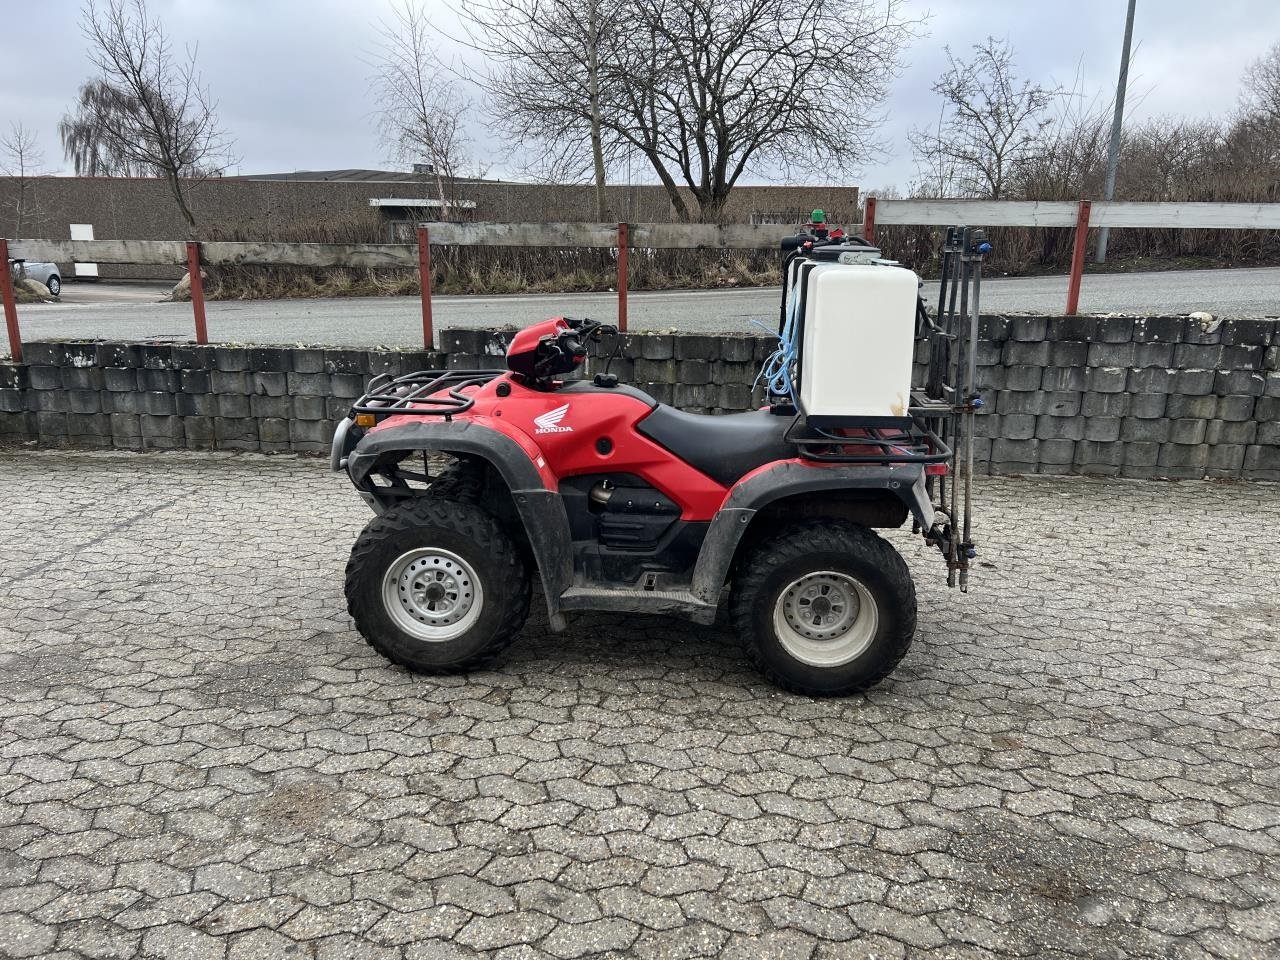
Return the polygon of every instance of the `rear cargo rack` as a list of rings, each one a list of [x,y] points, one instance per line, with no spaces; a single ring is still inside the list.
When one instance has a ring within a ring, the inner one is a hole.
[[[378,417],[397,415],[442,416],[447,420],[470,409],[475,404],[474,396],[462,392],[465,388],[482,386],[503,375],[505,370],[430,370],[416,372],[396,377],[384,374],[374,378],[365,394],[352,404],[351,414],[369,414]]]
[[[797,394],[794,371],[803,366],[799,350],[779,349],[779,367],[766,369],[767,396],[776,414],[797,414],[784,436],[805,459],[838,463],[946,465],[943,469],[925,469],[925,487],[936,517],[922,532],[927,543],[938,547],[948,562],[948,585],[967,590],[971,561],[977,556],[973,536],[974,415],[984,404],[976,383],[980,293],[983,257],[991,248],[982,229],[954,225],[945,232],[937,312],[931,317],[919,298],[916,309],[916,337],[928,339],[929,352],[924,386],[912,390],[905,416],[810,416]],[[787,347],[788,303],[785,283],[779,321],[779,338]],[[805,256],[844,259],[838,247],[814,245]],[[803,297],[807,288],[801,283],[795,316],[807,316]],[[785,381],[785,391],[776,385],[778,379]]]
[[[816,461],[861,464],[937,464],[951,461],[953,450],[939,435],[936,425],[939,412],[934,410],[935,404],[914,396],[910,415],[891,425],[850,426],[828,430],[813,426],[800,411],[783,437],[797,447],[802,457]],[[944,406],[948,414],[951,408]]]

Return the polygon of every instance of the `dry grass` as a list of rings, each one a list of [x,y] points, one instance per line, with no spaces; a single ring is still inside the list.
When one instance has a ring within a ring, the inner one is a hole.
[[[419,287],[417,276],[406,271],[384,271],[274,267],[234,267],[209,270],[210,276],[205,285],[206,298],[220,300],[242,300],[296,298],[388,296],[417,294]]]
[[[28,289],[21,283],[14,283],[13,285],[15,300],[17,304],[26,304],[50,302],[56,302],[58,298],[51,295],[43,296]]]
[[[1116,229],[1110,231],[1107,264],[1098,266],[1092,262],[1097,230],[1090,230],[1085,272],[1149,271],[1271,265],[1280,263],[1280,233],[1264,231]],[[985,259],[984,270],[987,275],[1027,276],[1066,273],[1069,269],[1075,230],[1068,228],[1027,228],[1005,227],[986,230],[994,249]],[[939,228],[904,226],[878,227],[876,240],[889,256],[902,261],[925,277],[938,277],[943,231]]]
[[[616,286],[616,263],[612,250],[571,248],[441,247],[432,249],[432,291],[442,294],[505,294],[529,292],[551,293],[609,291]],[[205,294],[213,300],[418,295],[419,281],[415,270],[381,270],[340,268],[236,267],[211,270]],[[630,289],[645,290],[697,287],[733,287],[780,283],[780,256],[774,251],[730,251],[632,250],[628,280]],[[262,235],[262,227],[213,227],[207,239],[326,243],[386,242],[385,228],[375,216],[361,214],[344,219],[293,222]]]
[[[616,266],[611,255],[602,251],[547,251],[522,248],[459,248],[433,251],[432,290],[440,294],[470,294],[553,293],[607,291],[616,288]],[[209,299],[255,299],[418,295],[420,282],[416,271],[335,268],[237,267],[211,270],[205,288]],[[628,285],[633,290],[754,286],[780,283],[780,259],[774,252],[737,251],[726,254],[691,251],[659,251],[633,250]]]

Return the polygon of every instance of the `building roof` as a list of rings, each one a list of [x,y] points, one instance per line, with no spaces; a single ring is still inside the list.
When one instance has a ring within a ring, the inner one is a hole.
[[[336,182],[403,183],[421,184],[431,174],[418,174],[407,171],[390,171],[354,168],[333,170],[317,171],[302,170],[280,173],[251,174],[224,178],[254,181]],[[480,178],[456,177],[452,180],[482,182]]]

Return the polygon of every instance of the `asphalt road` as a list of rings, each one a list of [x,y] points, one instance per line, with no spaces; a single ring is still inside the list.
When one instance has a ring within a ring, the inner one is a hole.
[[[321,343],[351,345],[413,345],[420,335],[420,307],[417,297],[219,302],[208,305],[209,336],[223,342]],[[1186,271],[1086,277],[1080,307],[1086,313],[1183,314],[1201,310],[1228,316],[1274,316],[1280,313],[1280,267],[1213,271]],[[22,306],[19,312],[24,338],[189,338],[193,335],[190,305],[158,301],[166,288],[151,284],[66,284],[62,303]],[[752,321],[775,324],[778,288],[635,293],[630,299],[630,328],[714,332],[755,331]],[[614,317],[615,295],[603,293],[563,295],[443,296],[435,298],[436,328],[524,325],[554,315]],[[1065,277],[989,278],[983,285],[983,312],[1061,313],[1066,299]]]

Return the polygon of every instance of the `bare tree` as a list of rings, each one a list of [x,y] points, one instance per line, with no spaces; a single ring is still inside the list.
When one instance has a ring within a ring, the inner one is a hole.
[[[371,62],[376,72],[370,80],[372,93],[380,105],[377,115],[381,136],[393,159],[405,162],[424,162],[430,165],[443,217],[453,217],[457,209],[456,181],[469,161],[463,119],[471,105],[451,80],[431,39],[433,31],[422,0],[403,0],[392,5],[392,20],[380,24],[380,45]]]
[[[43,165],[44,157],[38,145],[36,134],[19,122],[12,123],[9,133],[0,137],[0,173],[16,180],[16,195],[11,202],[14,220],[13,237],[22,237],[24,229],[33,218],[35,201],[35,185],[32,178],[44,175]]]
[[[582,160],[587,142],[598,190],[609,162],[627,154],[643,157],[667,191],[674,210],[683,219],[715,220],[720,216],[731,191],[745,173],[783,177],[796,170],[821,170],[829,176],[852,169],[874,153],[878,111],[916,24],[902,15],[902,0],[486,0],[492,9],[508,13],[517,2],[524,13],[504,48],[509,97],[496,90],[509,126],[523,139],[537,141],[549,157]],[[509,35],[503,17],[489,14],[470,20],[503,38]]]
[[[1280,122],[1280,41],[1271,47],[1266,54],[1252,62],[1246,70],[1244,78],[1243,104],[1247,112],[1259,114],[1275,122]]]
[[[974,56],[966,61],[957,60],[948,48],[949,67],[932,87],[943,99],[944,115],[935,129],[915,129],[910,136],[918,164],[928,170],[943,169],[950,171],[949,179],[961,195],[999,199],[1006,196],[1020,169],[1034,157],[1042,145],[1042,135],[1052,123],[1048,110],[1062,91],[1017,79],[1014,69],[1014,53],[1010,43],[990,38],[974,47]]]
[[[229,139],[216,120],[216,107],[196,70],[196,49],[188,48],[183,58],[177,59],[161,22],[150,15],[144,0],[106,0],[104,6],[90,0],[84,9],[83,31],[89,43],[89,57],[99,74],[81,86],[75,112],[66,114],[58,126],[64,149],[78,174],[95,175],[147,174],[164,177],[190,231],[194,232],[196,223],[187,195],[187,182],[222,173],[231,161]]]
[[[532,166],[539,174],[562,182],[577,180],[589,169],[595,186],[595,218],[603,221],[609,214],[606,193],[608,163],[615,158],[617,143],[603,127],[603,87],[617,40],[617,29],[623,24],[625,5],[619,0],[468,0],[458,10],[465,29],[465,43],[484,54],[485,67],[478,76],[494,107],[495,117],[513,143],[521,145],[531,156]]]
[[[645,158],[667,190],[676,213],[688,220],[694,216],[680,188],[687,189],[696,202],[698,220],[718,220],[733,187],[745,173],[786,176],[797,170],[820,171],[828,176],[855,168],[880,150],[874,134],[883,118],[878,111],[899,68],[902,50],[915,33],[916,22],[905,18],[898,0],[632,0],[607,85],[605,122],[618,138]]]

